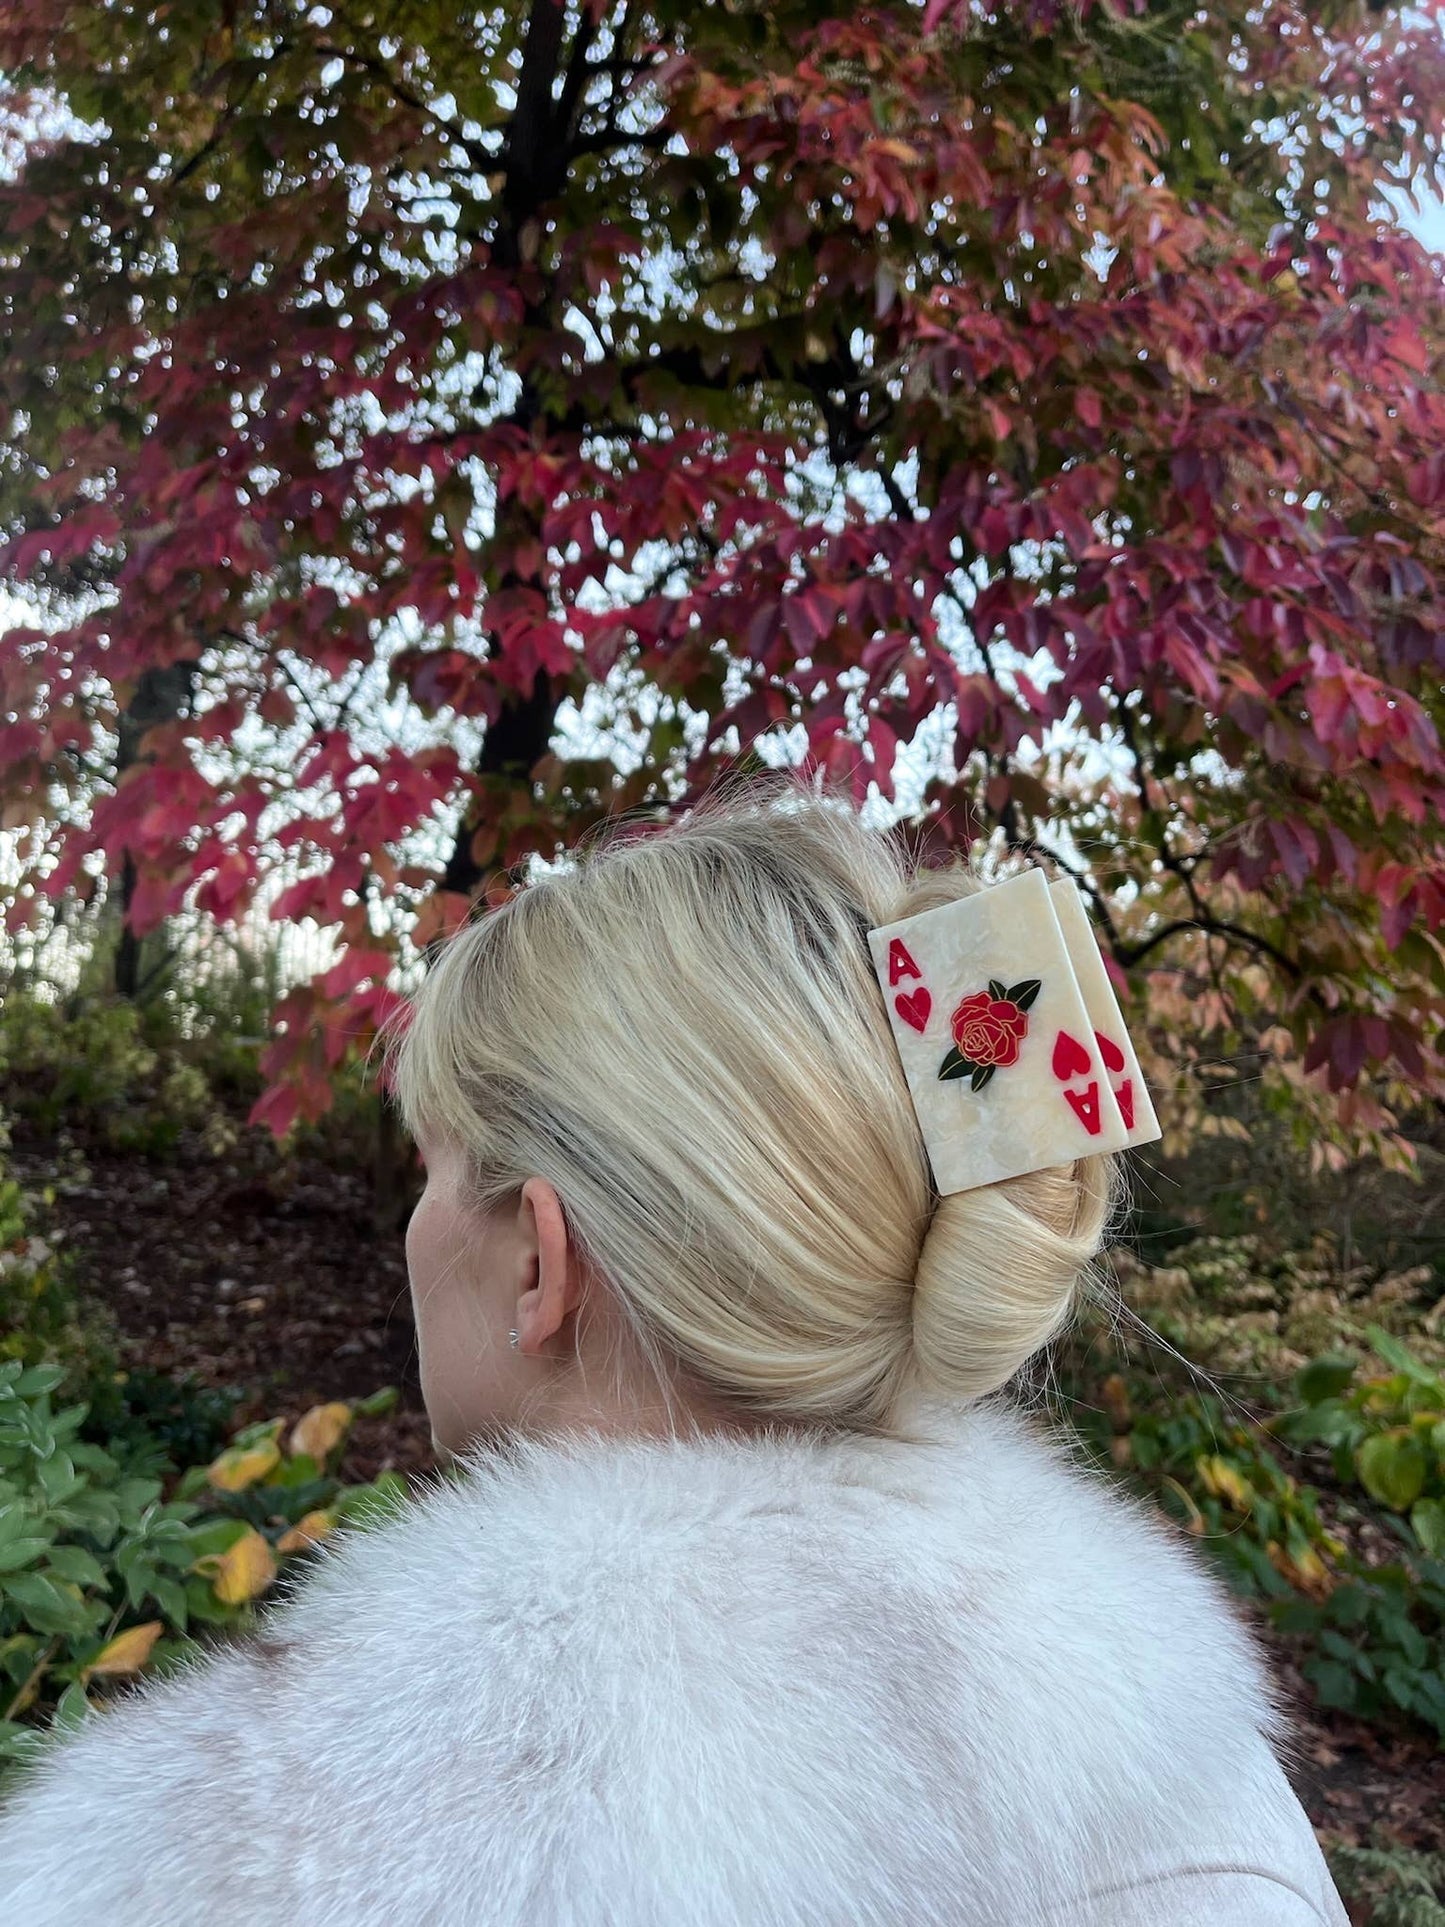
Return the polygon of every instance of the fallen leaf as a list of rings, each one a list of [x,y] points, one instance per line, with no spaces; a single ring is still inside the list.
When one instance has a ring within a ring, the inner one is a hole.
[[[352,1409],[347,1403],[337,1401],[312,1407],[298,1421],[291,1434],[290,1451],[293,1456],[305,1455],[314,1458],[320,1466],[346,1435],[352,1421]]]
[[[323,1509],[308,1512],[277,1541],[277,1551],[284,1554],[302,1551],[319,1542],[334,1528],[336,1521],[334,1513]]]
[[[163,1621],[151,1621],[128,1628],[110,1641],[90,1664],[83,1669],[82,1679],[95,1675],[123,1675],[138,1672],[146,1665],[156,1642],[165,1630]]]
[[[224,1604],[240,1604],[258,1596],[272,1584],[277,1574],[276,1561],[270,1545],[263,1535],[253,1527],[249,1529],[226,1553],[208,1555],[196,1563],[195,1569],[212,1578],[214,1593]]]
[[[239,1491],[262,1479],[281,1462],[281,1449],[274,1439],[265,1439],[245,1447],[233,1447],[222,1453],[207,1470],[207,1479],[216,1488],[227,1491]]]

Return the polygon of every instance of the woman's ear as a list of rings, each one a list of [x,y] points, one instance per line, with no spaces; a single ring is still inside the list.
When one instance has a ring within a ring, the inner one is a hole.
[[[534,1177],[523,1184],[517,1209],[517,1231],[527,1257],[528,1286],[517,1301],[517,1324],[520,1350],[536,1354],[556,1335],[568,1314],[576,1309],[581,1297],[579,1268],[560,1199],[554,1187],[546,1180]]]

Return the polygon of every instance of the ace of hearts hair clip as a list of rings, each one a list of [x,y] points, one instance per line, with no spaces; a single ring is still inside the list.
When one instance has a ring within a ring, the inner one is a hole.
[[[1068,876],[1049,882],[1037,868],[966,897],[868,931],[869,947],[939,1194],[944,1195],[1159,1139],[1162,1134],[1078,887]]]

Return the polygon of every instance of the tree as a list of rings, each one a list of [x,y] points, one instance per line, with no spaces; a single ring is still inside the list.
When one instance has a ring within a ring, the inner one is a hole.
[[[327,1071],[379,1017],[402,924],[425,945],[534,852],[553,853],[606,814],[687,798],[739,755],[803,754],[826,781],[891,797],[899,745],[938,736],[922,809],[941,846],[993,833],[1007,849],[1056,852],[1091,894],[1114,973],[1149,1016],[1155,1080],[1187,1090],[1191,1052],[1257,1049],[1266,1082],[1341,1143],[1389,1142],[1393,1103],[1445,1097],[1445,763],[1440,746],[1445,475],[1440,264],[1387,219],[1381,191],[1438,170],[1445,79],[1440,10],[1345,4],[820,4],[805,0],[507,7],[201,0],[189,8],[0,0],[15,172],[3,192],[4,570],[34,614],[0,640],[0,748],[7,826],[28,825],[33,888],[52,895],[124,875],[136,934],[191,900],[225,918],[252,899],[275,846],[306,853],[315,871],[274,906],[338,926],[342,961],[282,1004],[262,1114],[276,1127],[325,1105]],[[632,741],[629,757],[570,751],[558,724],[582,700]],[[135,731],[137,696],[181,669],[175,709]]]

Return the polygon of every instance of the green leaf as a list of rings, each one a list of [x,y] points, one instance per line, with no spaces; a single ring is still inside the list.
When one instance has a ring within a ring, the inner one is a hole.
[[[1337,1398],[1346,1389],[1357,1368],[1358,1360],[1343,1354],[1325,1354],[1310,1361],[1296,1376],[1296,1391],[1299,1398],[1308,1405],[1317,1405],[1328,1399]]]
[[[1315,1686],[1316,1696],[1323,1706],[1352,1711],[1356,1703],[1358,1688],[1354,1673],[1336,1661],[1315,1659],[1305,1661],[1302,1670]]]
[[[16,1572],[36,1559],[49,1548],[51,1541],[47,1538],[28,1536],[0,1545],[0,1574]]]
[[[149,1563],[137,1563],[126,1573],[126,1592],[128,1601],[133,1609],[139,1610],[145,1599],[153,1594],[159,1575]]]
[[[1403,1619],[1393,1630],[1396,1642],[1411,1667],[1422,1668],[1426,1666],[1430,1657],[1430,1643],[1420,1629],[1407,1619]]]
[[[1445,1684],[1435,1672],[1427,1670],[1419,1674],[1416,1681],[1417,1708],[1423,1716],[1432,1720],[1441,1736],[1445,1739]]]
[[[173,1578],[157,1577],[152,1587],[153,1596],[170,1622],[184,1633],[188,1623],[188,1603],[184,1587]]]
[[[319,1482],[320,1469],[316,1460],[308,1454],[300,1454],[293,1458],[282,1461],[266,1478],[263,1483],[266,1491],[285,1490]]]
[[[86,1631],[90,1615],[81,1601],[41,1574],[18,1574],[3,1581],[3,1595],[19,1607],[30,1625],[40,1632],[76,1635]]]
[[[251,1446],[265,1440],[278,1441],[286,1423],[282,1417],[255,1423],[236,1433],[230,1442],[232,1448]]]
[[[1347,1664],[1353,1664],[1356,1654],[1356,1648],[1343,1634],[1331,1628],[1326,1627],[1319,1632],[1319,1644],[1323,1651]]]
[[[15,1379],[12,1388],[19,1398],[33,1398],[56,1389],[65,1378],[65,1369],[52,1365],[38,1365],[20,1373]]]
[[[1410,1522],[1422,1545],[1430,1554],[1445,1554],[1445,1500],[1428,1497],[1419,1499],[1410,1510]]]
[[[53,1457],[39,1463],[36,1469],[37,1482],[48,1504],[53,1506],[62,1503],[84,1485],[85,1481],[77,1472],[67,1453],[57,1451]]]
[[[200,1575],[192,1575],[184,1582],[189,1618],[211,1624],[223,1626],[233,1626],[243,1615],[243,1608],[226,1604],[216,1598],[209,1580]]]
[[[1283,1416],[1272,1429],[1277,1437],[1291,1443],[1305,1443],[1318,1440],[1331,1445],[1353,1442],[1361,1430],[1360,1417],[1335,1399],[1326,1399],[1320,1403]]]
[[[1024,980],[1008,991],[1008,998],[1022,1010],[1026,1011],[1031,1008],[1041,990],[1041,979]]]
[[[10,1635],[0,1641],[0,1668],[18,1687],[29,1676],[39,1652],[42,1642],[38,1635],[23,1632]]]
[[[400,1515],[404,1510],[409,1498],[409,1491],[404,1479],[394,1472],[387,1472],[379,1475],[372,1485],[347,1489],[338,1495],[333,1510],[348,1523],[367,1527],[384,1524]]]
[[[1357,1581],[1352,1578],[1329,1594],[1329,1617],[1342,1626],[1361,1626],[1370,1610],[1370,1593]]]
[[[354,1405],[354,1411],[357,1417],[369,1418],[386,1415],[395,1408],[399,1400],[399,1389],[393,1384],[380,1389]]]
[[[113,1495],[108,1491],[86,1490],[78,1492],[50,1511],[47,1523],[62,1529],[90,1532],[104,1546],[108,1546],[115,1536],[119,1525],[118,1512]]]
[[[994,1076],[997,1067],[993,1065],[975,1067],[971,1081],[971,1087],[974,1092],[981,1091]]]
[[[58,1732],[74,1732],[92,1716],[94,1709],[87,1696],[84,1685],[78,1680],[69,1685],[59,1699],[52,1721],[52,1729]]]
[[[119,1481],[114,1488],[114,1498],[123,1515],[138,1516],[151,1504],[160,1498],[162,1493],[162,1481],[150,1478],[126,1478]]]
[[[108,1584],[105,1572],[93,1555],[83,1548],[74,1546],[57,1546],[52,1549],[47,1564],[47,1570],[60,1578],[82,1587],[94,1587],[105,1591]]]
[[[947,1054],[938,1073],[940,1081],[950,1081],[973,1075],[979,1067],[964,1057],[955,1046]]]
[[[1371,1496],[1398,1512],[1406,1512],[1420,1495],[1429,1469],[1425,1452],[1416,1434],[1408,1427],[1397,1427],[1365,1440],[1356,1453],[1356,1466],[1362,1483]]]
[[[208,1555],[228,1552],[245,1534],[248,1528],[245,1521],[230,1516],[211,1520],[195,1528],[192,1537],[192,1561]]]
[[[1404,1344],[1375,1323],[1366,1326],[1366,1335],[1372,1348],[1381,1359],[1395,1370],[1416,1381],[1438,1389],[1445,1399],[1445,1381],[1411,1353]]]
[[[993,978],[988,981],[988,989],[991,997],[997,1000],[1006,1000],[1010,994],[999,979]]]
[[[186,1470],[175,1487],[175,1497],[184,1502],[191,1499],[196,1495],[209,1489],[208,1465],[197,1465]]]
[[[21,1761],[42,1749],[45,1743],[42,1731],[34,1727],[11,1721],[0,1721],[0,1760]]]

